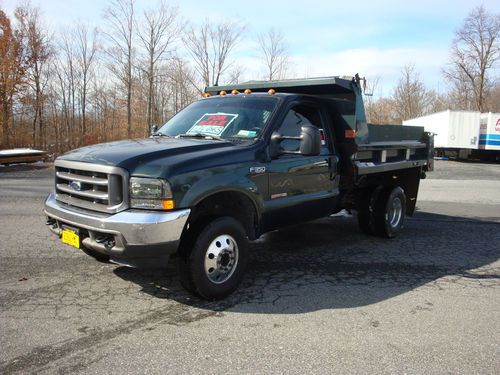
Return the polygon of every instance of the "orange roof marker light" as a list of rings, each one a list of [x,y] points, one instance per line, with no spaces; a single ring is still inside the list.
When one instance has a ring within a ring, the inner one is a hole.
[[[271,89],[268,90],[268,94],[270,95],[274,95],[276,92],[276,90],[271,88]]]
[[[201,95],[205,98],[211,97],[212,95],[210,93],[206,92]]]
[[[356,131],[351,129],[347,129],[349,130],[345,130],[345,138],[355,138],[356,136]]]
[[[251,90],[247,88],[247,89],[244,90],[244,94],[248,94],[247,95],[252,93],[252,91]]]
[[[228,93],[224,90],[221,90],[219,94],[219,95],[224,96]]]
[[[234,90],[233,89],[231,93],[234,95],[240,94],[239,93],[239,91],[235,89]]]

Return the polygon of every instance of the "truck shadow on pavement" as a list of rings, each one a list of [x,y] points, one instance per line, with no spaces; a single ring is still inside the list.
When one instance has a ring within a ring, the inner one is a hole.
[[[140,270],[118,267],[114,271],[120,278],[140,285],[143,292],[155,297],[170,299],[186,305],[208,310],[271,314],[297,314],[325,309],[352,308],[380,302],[418,288],[431,288],[442,290],[451,283],[465,288],[494,287],[500,285],[500,271],[497,265],[491,265],[500,258],[500,227],[498,223],[480,221],[457,217],[418,212],[406,222],[406,226],[399,237],[391,240],[367,236],[359,232],[355,218],[327,218],[266,234],[249,246],[252,254],[244,281],[237,291],[223,301],[207,302],[192,296],[183,290],[178,281],[175,259],[168,267],[167,271]]]

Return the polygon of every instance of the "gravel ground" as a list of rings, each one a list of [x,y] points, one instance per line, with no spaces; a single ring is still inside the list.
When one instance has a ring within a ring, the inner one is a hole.
[[[53,185],[51,168],[42,166],[0,168],[0,369],[0,373],[79,373],[98,374],[149,373],[153,374],[206,373],[282,373],[293,374],[316,373],[500,373],[500,165],[437,161],[435,171],[422,181],[416,215],[408,220],[402,234],[394,241],[368,237],[359,232],[354,217],[331,217],[265,235],[251,245],[252,257],[247,276],[239,290],[224,301],[213,303],[204,302],[187,294],[178,284],[175,260],[163,271],[141,271],[103,263],[61,244],[44,226],[43,200]]]

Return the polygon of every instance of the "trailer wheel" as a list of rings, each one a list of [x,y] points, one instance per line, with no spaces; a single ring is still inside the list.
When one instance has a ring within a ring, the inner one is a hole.
[[[199,231],[191,249],[184,249],[179,260],[179,265],[182,285],[189,291],[197,294],[204,299],[211,300],[222,299],[234,291],[240,283],[244,275],[247,261],[248,243],[245,231],[241,224],[236,220],[230,217],[222,217],[214,220]]]
[[[381,191],[376,200],[374,206],[374,220],[375,234],[383,237],[392,238],[396,236],[403,227],[406,209],[406,198],[404,191],[400,186],[395,188],[386,188]]]

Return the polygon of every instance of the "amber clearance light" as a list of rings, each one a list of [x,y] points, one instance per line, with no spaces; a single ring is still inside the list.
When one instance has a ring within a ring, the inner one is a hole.
[[[270,95],[274,95],[276,92],[276,90],[271,88],[271,89],[268,90],[268,94]]]

